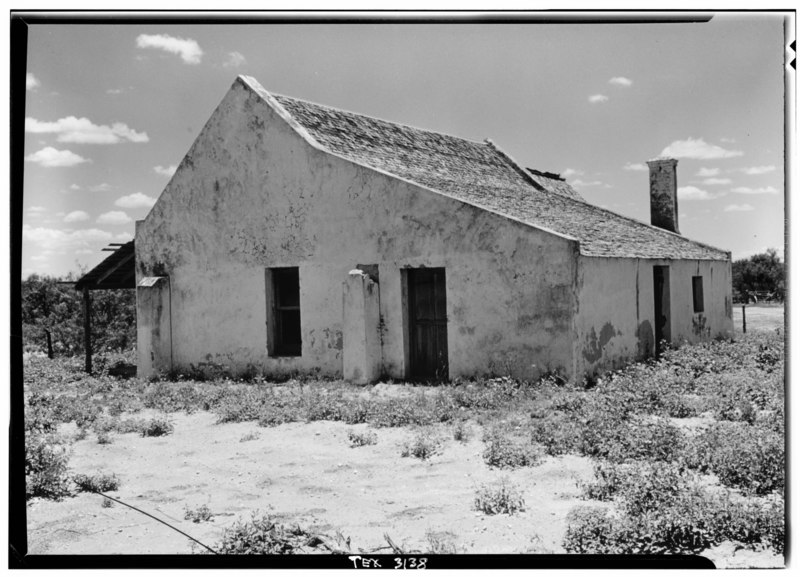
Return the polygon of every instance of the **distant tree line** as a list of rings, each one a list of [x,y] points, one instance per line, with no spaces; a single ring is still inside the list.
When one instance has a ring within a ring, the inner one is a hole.
[[[778,254],[776,249],[769,249],[764,253],[754,255],[749,258],[737,260],[732,263],[732,281],[734,293],[734,298],[740,302],[757,302],[767,300],[784,302],[785,294],[785,266]]]
[[[49,357],[78,355],[84,352],[82,293],[73,287],[77,277],[71,274],[64,278],[58,278],[33,274],[21,283],[23,345],[25,350],[45,352]],[[92,347],[94,352],[121,352],[136,347],[136,322],[135,291],[128,289],[91,291],[92,307]]]

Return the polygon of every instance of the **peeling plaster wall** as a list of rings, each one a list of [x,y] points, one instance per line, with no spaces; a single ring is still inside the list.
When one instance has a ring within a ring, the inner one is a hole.
[[[575,322],[575,345],[576,373],[589,375],[622,366],[630,360],[654,355],[655,314],[653,276],[653,266],[670,266],[670,314],[672,342],[678,344],[685,342],[693,343],[714,338],[729,337],[733,334],[730,261],[616,259],[581,257],[579,261],[578,284],[578,311]],[[703,276],[704,313],[693,313],[692,276]]]
[[[574,365],[572,339],[577,251],[576,242],[517,222],[325,153],[310,145],[264,102],[238,80],[213,114],[147,218],[136,228],[137,279],[149,275],[170,276],[173,364],[177,370],[224,365],[235,372],[253,369],[269,373],[314,372],[331,376],[342,375],[342,283],[359,262],[379,265],[383,373],[403,379],[406,368],[401,269],[409,267],[446,267],[449,365],[451,377],[504,372],[530,379],[549,369],[571,376]],[[299,266],[303,349],[301,357],[267,357],[265,267]]]

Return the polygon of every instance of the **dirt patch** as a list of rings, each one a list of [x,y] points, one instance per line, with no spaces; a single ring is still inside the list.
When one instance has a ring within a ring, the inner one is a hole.
[[[382,535],[387,532],[399,546],[426,550],[428,533],[448,535],[463,553],[563,552],[561,545],[568,509],[580,503],[578,482],[592,478],[591,461],[582,457],[547,458],[540,466],[512,471],[490,470],[482,460],[481,427],[467,444],[454,441],[447,426],[441,432],[449,437],[441,453],[426,461],[400,456],[403,443],[413,434],[408,428],[377,429],[378,444],[352,448],[346,432],[366,425],[352,427],[339,422],[294,423],[263,429],[252,423],[215,424],[214,414],[173,415],[174,434],[160,439],[143,438],[135,434],[115,435],[112,445],[99,445],[92,434],[74,444],[70,468],[76,473],[108,472],[117,475],[122,485],[111,495],[168,521],[208,545],[218,541],[224,530],[239,518],[248,519],[252,511],[270,512],[300,525],[332,528],[351,538],[353,547],[368,549],[386,545]],[[191,541],[121,504],[106,508],[98,495],[82,494],[59,502],[33,500],[28,507],[29,552],[36,554],[167,554],[192,552]],[[488,516],[472,509],[475,489],[506,475],[523,490],[527,506],[520,514]],[[184,519],[185,509],[207,505],[215,517],[210,522],[196,523]],[[258,431],[259,437],[240,443],[242,436]]]
[[[744,314],[746,319],[748,332],[753,331],[766,330],[771,331],[779,328],[783,329],[785,325],[784,305],[748,305]],[[733,306],[733,318],[735,331],[741,334],[743,326],[743,318],[742,305],[738,304]]]

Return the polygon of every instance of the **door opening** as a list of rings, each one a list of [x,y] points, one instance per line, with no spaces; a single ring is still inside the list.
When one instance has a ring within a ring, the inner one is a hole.
[[[445,268],[424,268],[422,269],[408,269],[407,274],[407,314],[409,330],[409,376],[413,379],[436,380],[447,380],[449,375],[448,360],[445,273]]]
[[[655,355],[659,356],[662,351],[662,342],[671,343],[670,296],[669,266],[653,266],[653,273],[654,298],[655,328]]]

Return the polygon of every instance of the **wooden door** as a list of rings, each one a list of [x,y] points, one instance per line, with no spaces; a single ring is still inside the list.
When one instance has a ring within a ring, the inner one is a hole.
[[[408,310],[410,345],[410,372],[412,378],[432,380],[448,380],[447,320],[446,309],[445,268],[427,268],[425,269],[413,269],[408,271]]]
[[[662,341],[671,342],[670,298],[670,291],[669,270],[669,266],[653,266],[654,296],[655,336],[655,352],[657,357],[662,351]]]

